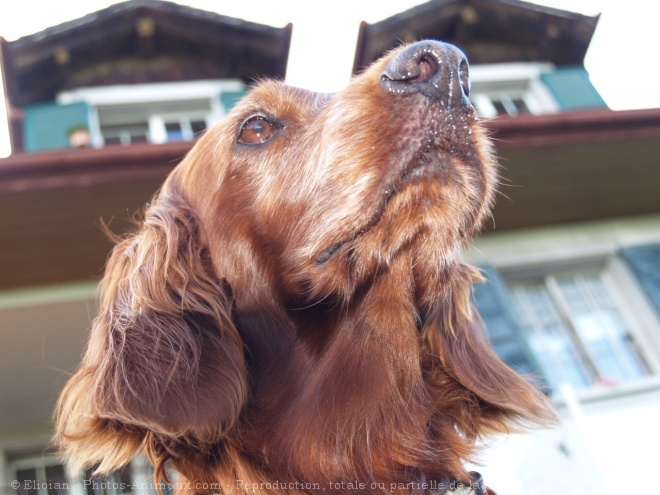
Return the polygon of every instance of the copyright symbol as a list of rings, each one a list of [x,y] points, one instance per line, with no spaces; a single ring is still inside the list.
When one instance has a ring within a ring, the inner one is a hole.
[[[20,486],[20,482],[16,480],[15,480],[11,482],[11,488],[15,489],[16,491]]]

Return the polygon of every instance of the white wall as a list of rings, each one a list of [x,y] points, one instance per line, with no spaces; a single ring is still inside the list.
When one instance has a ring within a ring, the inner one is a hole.
[[[613,495],[640,493],[657,494],[657,472],[660,467],[660,420],[660,379],[654,378],[636,390],[619,394],[614,390],[610,396],[606,391],[599,399],[581,402],[577,399],[572,406],[562,405],[559,409],[561,422],[557,429],[486,440],[486,447],[475,470],[481,472],[487,485],[499,493],[510,495]]]
[[[660,377],[657,372],[641,381],[615,386],[602,386],[577,393],[567,388],[554,395],[561,421],[557,429],[486,440],[480,465],[474,468],[483,474],[485,482],[497,492],[507,495],[613,495],[639,493],[660,494],[656,478],[660,467]],[[498,268],[510,269],[519,266],[535,266],[593,257],[616,257],[621,248],[660,242],[660,214],[630,219],[620,219],[484,235],[476,240],[466,255],[466,260],[473,263],[489,263]],[[646,342],[657,363],[660,358],[660,324],[657,316],[650,312],[641,292],[633,287],[624,286],[630,310],[646,320]],[[620,265],[613,264],[615,270],[622,269]]]

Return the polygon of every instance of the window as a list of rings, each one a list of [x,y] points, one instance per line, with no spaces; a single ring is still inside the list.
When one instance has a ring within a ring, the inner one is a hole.
[[[128,466],[105,477],[95,477],[92,470],[72,475],[66,472],[58,457],[50,455],[38,454],[8,456],[8,471],[11,480],[15,480],[17,484],[11,484],[13,491],[7,493],[19,495],[156,495],[156,488],[153,482],[153,472],[146,459],[139,457],[133,460]],[[164,493],[169,493],[168,487],[162,487]]]
[[[100,105],[93,108],[98,126],[98,132],[97,141],[101,140],[104,145],[116,144],[127,145],[141,142],[160,143],[191,140],[198,136],[214,119],[210,101],[206,99],[186,100],[167,102],[154,102],[131,104]]]
[[[539,274],[535,276],[517,276],[508,278],[507,283],[517,318],[527,337],[530,346],[551,387],[556,388],[565,381],[577,389],[598,385],[614,385],[624,383],[648,375],[651,371],[638,342],[635,322],[623,309],[616,285],[604,266]]]
[[[196,138],[207,128],[211,120],[204,111],[188,112],[154,114],[150,116],[149,125],[150,129],[151,141],[156,143],[189,140]]]
[[[84,101],[89,109],[89,129],[91,144],[96,147],[107,145],[129,145],[142,142],[159,143],[193,140],[208,127],[228,112],[230,106],[247,90],[241,81],[221,80],[217,81],[200,81],[130,85],[90,88],[82,88],[60,94],[56,100],[60,106]]]
[[[508,95],[502,95],[498,97],[491,98],[491,101],[498,115],[516,115],[530,113],[523,97],[512,98]]]
[[[479,65],[471,67],[471,78],[472,82],[471,99],[480,114],[485,117],[494,117],[498,115],[518,115],[530,113],[534,114],[553,113],[558,111],[559,107],[553,96],[540,79],[541,74],[554,70],[552,64],[527,63],[513,63],[509,64]]]
[[[94,477],[93,470],[88,470],[85,474],[85,478],[83,485],[85,491],[85,495],[119,495],[132,493],[134,482],[130,465],[123,469],[115,472],[104,478]]]
[[[69,484],[65,474],[64,466],[60,464],[54,457],[37,458],[23,459],[10,463],[10,469],[15,475],[15,479],[18,483],[18,488],[14,491],[19,495],[68,495],[69,491]]]
[[[138,122],[123,124],[110,124],[101,126],[100,131],[103,137],[103,141],[105,145],[118,144],[124,145],[124,146],[140,142],[148,142],[150,134],[148,122],[144,122]]]

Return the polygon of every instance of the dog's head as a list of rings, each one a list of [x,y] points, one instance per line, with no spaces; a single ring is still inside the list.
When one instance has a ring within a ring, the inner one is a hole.
[[[428,41],[398,49],[374,64],[336,95],[318,94],[267,81],[257,86],[216,126],[208,131],[169,177],[149,208],[139,230],[116,246],[107,264],[102,302],[82,367],[63,392],[58,411],[58,435],[65,452],[81,465],[100,463],[103,472],[124,464],[143,445],[160,469],[169,458],[190,479],[202,480],[236,476],[294,476],[328,481],[341,476],[398,480],[416,469],[442,476],[462,474],[461,459],[469,455],[473,437],[520,419],[535,420],[546,416],[543,398],[499,361],[485,345],[469,303],[470,282],[478,275],[458,262],[459,251],[490,212],[497,174],[489,143],[469,99],[468,64],[461,51],[447,44]]]
[[[495,185],[496,167],[486,138],[468,96],[470,87],[467,60],[456,47],[425,41],[385,57],[352,82],[345,90],[333,95],[314,94],[271,81],[260,85],[234,109],[229,118],[206,134],[189,158],[170,179],[169,184],[183,184],[185,196],[199,214],[217,252],[211,253],[218,273],[224,276],[233,272],[233,266],[218,266],[227,259],[225,251],[249,244],[256,251],[266,246],[274,268],[287,289],[296,294],[306,291],[311,299],[335,293],[349,299],[356,287],[390,262],[400,251],[415,245],[419,262],[429,266],[425,277],[433,276],[455,261],[459,251],[488,213]],[[243,282],[228,280],[232,286]]]

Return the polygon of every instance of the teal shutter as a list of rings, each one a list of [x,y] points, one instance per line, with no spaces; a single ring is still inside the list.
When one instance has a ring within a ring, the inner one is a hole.
[[[648,296],[657,313],[660,315],[660,244],[646,245],[622,249],[622,256],[636,276],[641,286]]]
[[[474,286],[474,296],[475,304],[485,324],[485,329],[490,339],[493,348],[500,358],[518,373],[533,376],[539,388],[547,388],[541,369],[529,346],[513,312],[505,284],[498,272],[491,266],[481,267],[487,280]]]
[[[552,72],[542,74],[541,79],[554,97],[562,110],[572,110],[592,108],[607,108],[607,105],[601,96],[593,86],[586,71],[583,67],[561,67]]]
[[[219,94],[220,101],[226,112],[229,112],[241,98],[247,94],[247,88],[239,91],[224,91]]]
[[[35,151],[69,148],[69,134],[76,129],[89,129],[88,118],[89,114],[88,105],[82,102],[63,105],[59,105],[55,103],[38,104],[26,107],[24,121],[25,151]]]

